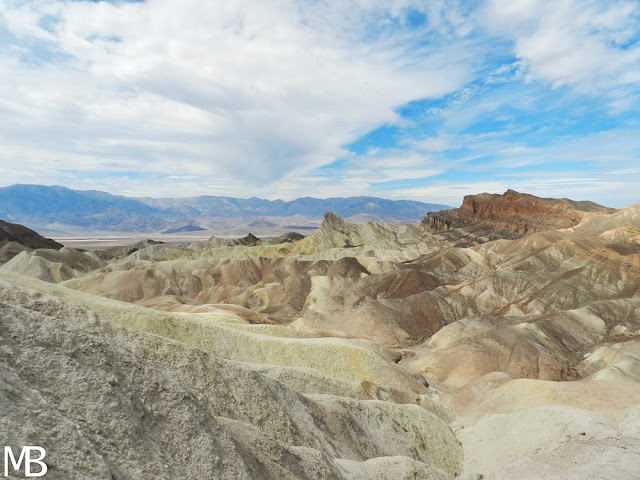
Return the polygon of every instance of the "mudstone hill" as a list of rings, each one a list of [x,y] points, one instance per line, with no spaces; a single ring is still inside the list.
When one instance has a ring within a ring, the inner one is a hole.
[[[502,195],[483,194],[466,197],[460,208],[427,213],[419,224],[351,223],[328,212],[317,230],[307,236],[291,233],[266,241],[250,235],[233,240],[218,238],[176,246],[154,241],[96,251],[80,251],[49,240],[26,228],[5,222],[0,225],[0,442],[4,445],[41,445],[47,449],[48,478],[57,479],[461,479],[638,479],[640,460],[640,203],[617,211],[589,202],[540,198],[510,190]]]

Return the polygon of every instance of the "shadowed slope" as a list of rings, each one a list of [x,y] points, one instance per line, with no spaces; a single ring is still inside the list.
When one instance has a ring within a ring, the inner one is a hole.
[[[30,229],[21,225],[0,220],[0,264],[9,260],[21,252],[39,248],[60,249],[64,246],[51,239],[42,236]]]

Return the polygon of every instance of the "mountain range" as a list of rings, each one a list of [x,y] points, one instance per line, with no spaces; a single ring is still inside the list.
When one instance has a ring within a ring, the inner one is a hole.
[[[275,219],[297,217],[294,222],[303,226],[317,225],[326,211],[331,211],[347,219],[358,221],[382,221],[394,223],[409,223],[421,220],[427,212],[438,211],[449,207],[443,205],[403,200],[390,200],[373,197],[357,197],[321,199],[309,197],[299,198],[292,201],[268,200],[253,197],[246,199],[230,197],[204,196],[185,198],[137,198],[121,196],[93,190],[75,190],[60,186],[26,185],[19,184],[0,188],[0,218],[29,226],[43,232],[61,231],[77,229],[98,231],[135,232],[158,232],[171,233],[215,228],[217,222],[234,221],[247,224],[265,222]]]

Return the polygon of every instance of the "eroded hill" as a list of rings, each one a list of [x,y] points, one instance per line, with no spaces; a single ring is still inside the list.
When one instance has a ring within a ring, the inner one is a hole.
[[[51,418],[64,412],[56,396],[64,378],[45,380],[17,357],[35,351],[54,359],[71,378],[90,377],[107,384],[90,396],[79,383],[71,385],[68,409],[83,405],[72,417],[96,454],[94,467],[128,479],[143,461],[133,446],[118,450],[107,441],[111,430],[128,442],[158,434],[147,464],[159,464],[163,458],[202,458],[206,451],[215,458],[227,451],[237,467],[210,460],[202,470],[184,468],[193,476],[224,478],[375,478],[451,478],[465,471],[466,478],[539,478],[542,471],[549,478],[633,478],[640,454],[640,204],[617,211],[586,202],[544,199],[509,191],[504,194],[468,196],[460,210],[429,214],[420,225],[352,224],[328,213],[318,231],[306,237],[272,244],[256,240],[212,241],[180,246],[149,244],[108,256],[61,249],[55,257],[48,249],[29,252],[0,267],[3,280],[5,363],[10,387],[20,398],[10,416],[16,422],[25,406],[41,397]],[[110,415],[96,413],[79,424],[82,408],[92,412],[101,401],[113,406]],[[131,461],[117,468],[104,459],[131,452]],[[256,402],[243,390],[245,382],[256,383]],[[66,455],[60,467],[71,473],[75,461]],[[185,436],[173,444],[167,440],[178,427]],[[153,478],[181,478],[159,469]],[[178,405],[181,417],[171,416],[169,406]],[[146,373],[132,381],[130,368]],[[126,420],[109,420],[122,411]]]
[[[52,249],[56,250],[60,249],[64,246],[51,239],[43,237],[36,232],[28,228],[21,225],[0,220],[0,264],[9,260],[18,254],[23,251],[30,251],[34,249]]]
[[[432,232],[456,242],[456,246],[468,246],[477,244],[483,241],[489,241],[504,238],[519,238],[527,234],[549,230],[573,227],[588,216],[614,213],[615,209],[607,208],[589,201],[575,201],[567,199],[558,199],[542,198],[508,189],[503,195],[485,193],[465,196],[460,208],[428,213],[422,223]]]

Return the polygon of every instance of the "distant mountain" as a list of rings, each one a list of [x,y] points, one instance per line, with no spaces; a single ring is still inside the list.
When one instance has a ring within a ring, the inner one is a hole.
[[[271,201],[254,197],[247,199],[228,197],[204,196],[185,198],[134,198],[110,194],[105,192],[75,190],[60,186],[19,185],[0,188],[0,218],[29,225],[34,228],[49,230],[53,228],[75,227],[85,230],[132,232],[184,231],[185,225],[191,230],[208,227],[217,219],[245,219],[249,222],[258,220],[267,222],[269,217],[304,217],[308,219],[320,219],[326,211],[331,211],[344,218],[361,219],[399,223],[413,223],[421,220],[426,213],[451,208],[444,205],[402,200],[390,200],[373,197],[354,197],[321,199],[306,197],[287,202],[282,200]]]
[[[251,215],[255,216],[288,217],[296,215],[302,215],[313,218],[322,218],[325,212],[330,211],[344,218],[362,214],[401,219],[421,220],[427,212],[441,210],[449,207],[443,205],[403,200],[391,200],[373,197],[342,197],[323,199],[306,197],[287,202],[280,200],[271,201],[254,197],[247,199],[228,197],[201,196],[192,198],[164,199],[141,198],[135,199],[149,206],[194,217],[234,217]]]
[[[0,218],[29,225],[38,228],[52,224],[72,225],[77,227],[127,231],[155,229],[159,230],[166,227],[166,219],[171,213],[146,205],[138,200],[97,191],[78,191],[59,186],[23,185],[15,185],[8,187],[0,188]],[[174,211],[173,216],[180,215]]]

